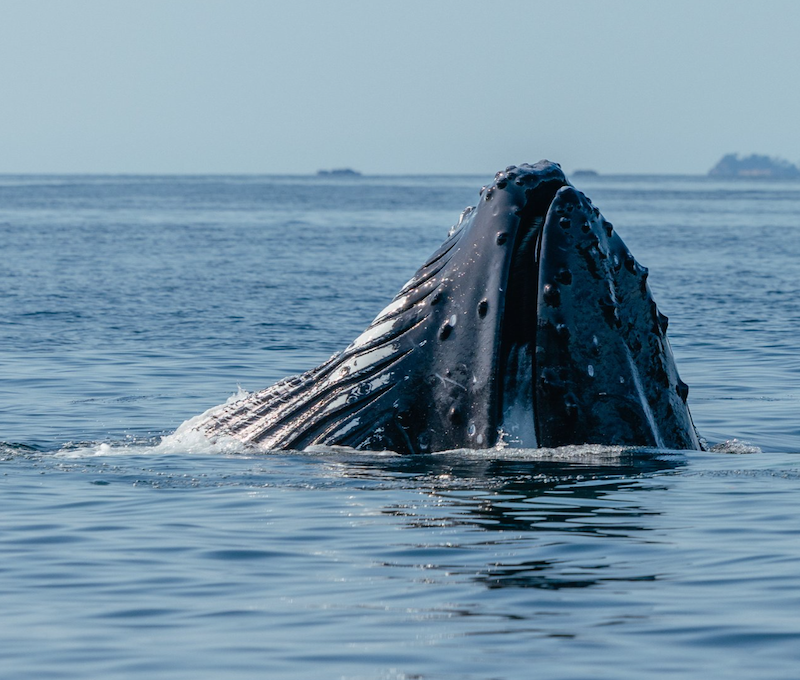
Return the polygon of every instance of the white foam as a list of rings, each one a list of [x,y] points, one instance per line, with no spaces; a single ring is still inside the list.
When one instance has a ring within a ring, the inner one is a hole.
[[[476,458],[489,461],[518,460],[537,462],[550,462],[617,466],[629,461],[630,457],[644,449],[627,447],[616,445],[602,445],[592,444],[570,445],[554,448],[534,448],[510,447],[503,443],[499,443],[495,447],[488,449],[457,449],[450,451],[434,452],[429,455],[439,455],[443,456],[456,454],[468,458]]]
[[[238,391],[230,396],[225,403],[211,408],[201,414],[186,420],[172,433],[149,441],[133,439],[116,442],[97,442],[78,445],[67,444],[60,451],[56,452],[57,456],[68,458],[79,458],[99,456],[134,455],[205,454],[218,454],[244,453],[250,450],[244,443],[231,437],[222,435],[209,438],[206,434],[197,428],[208,416],[248,397],[250,393],[239,387]]]
[[[711,447],[711,451],[716,453],[737,454],[756,454],[764,452],[758,447],[748,442],[739,440],[734,438],[734,439],[719,443]]]

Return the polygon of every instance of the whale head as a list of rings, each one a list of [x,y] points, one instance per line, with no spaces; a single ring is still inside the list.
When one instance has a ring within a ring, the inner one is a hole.
[[[586,196],[570,185],[557,163],[545,161],[506,168],[481,192],[478,206],[467,208],[442,245],[354,342],[321,366],[214,412],[201,427],[209,436],[223,433],[269,448],[303,448],[312,444],[344,445],[371,450],[387,449],[409,453],[506,445],[535,448],[587,443],[685,449],[701,448],[686,403],[688,389],[679,377],[666,335],[667,319],[656,308],[647,281],[647,270],[639,265],[612,226]]]

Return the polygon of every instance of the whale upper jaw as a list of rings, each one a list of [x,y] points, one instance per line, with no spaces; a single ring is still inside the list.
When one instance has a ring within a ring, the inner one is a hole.
[[[198,427],[211,437],[223,433],[266,448],[304,448],[312,444],[343,445],[361,449],[414,453],[461,448],[486,448],[500,443],[526,447],[592,443],[689,449],[700,448],[686,403],[686,386],[679,380],[665,334],[667,319],[658,313],[647,286],[645,269],[638,265],[617,234],[586,197],[569,185],[558,164],[545,162],[508,168],[481,190],[479,205],[467,209],[442,245],[353,343],[321,366],[217,410]]]
[[[675,449],[700,449],[700,445],[686,402],[688,387],[680,380],[666,334],[668,318],[658,311],[647,282],[648,270],[638,264],[613,227],[581,192],[568,185],[557,191],[542,228],[538,273],[537,322],[534,360],[535,418],[539,445],[550,447],[579,442],[646,446]]]

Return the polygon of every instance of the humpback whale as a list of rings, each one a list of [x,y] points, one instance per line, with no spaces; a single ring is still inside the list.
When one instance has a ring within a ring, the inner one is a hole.
[[[403,454],[509,446],[535,448],[587,443],[677,449],[701,449],[687,404],[688,387],[679,377],[667,337],[667,317],[658,311],[647,282],[648,272],[634,258],[613,227],[587,197],[570,184],[558,164],[542,161],[505,168],[481,191],[478,206],[466,208],[444,242],[372,322],[348,347],[318,367],[210,411],[195,427],[212,439],[225,435],[265,449],[303,449],[311,445],[340,445],[362,450],[389,450]]]

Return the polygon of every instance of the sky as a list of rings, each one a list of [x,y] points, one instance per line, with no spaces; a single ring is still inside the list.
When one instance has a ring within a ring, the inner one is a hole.
[[[591,168],[603,173],[705,173],[724,153],[760,153],[800,162],[800,2],[776,0],[546,0],[485,1],[463,0],[0,0],[0,173],[236,173],[305,174],[324,168],[351,167],[368,174],[491,173],[508,165],[548,158],[569,170]]]

